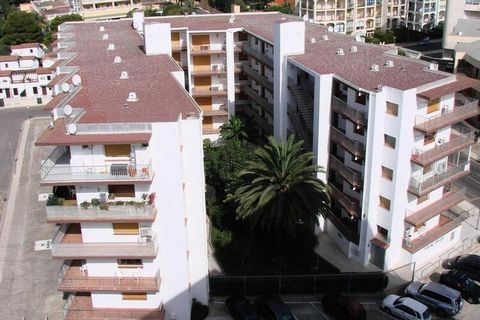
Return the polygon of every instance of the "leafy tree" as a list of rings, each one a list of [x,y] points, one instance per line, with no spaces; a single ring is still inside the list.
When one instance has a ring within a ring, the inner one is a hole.
[[[30,13],[21,11],[12,11],[7,17],[4,23],[3,28],[3,36],[1,40],[2,43],[8,45],[13,45],[28,42],[37,42],[41,41],[42,37],[42,31],[39,23],[34,13]]]
[[[230,120],[228,122],[223,124],[220,128],[220,134],[222,138],[222,139],[227,140],[246,140],[247,138],[247,134],[245,130],[245,126],[239,118],[235,116],[232,116]]]
[[[72,21],[82,21],[83,19],[83,17],[81,15],[77,14],[68,14],[66,15],[58,16],[53,19],[50,23],[50,27],[49,25],[50,30],[54,32],[58,31],[58,26],[63,23],[65,22]]]
[[[293,15],[295,11],[295,8],[289,2],[285,1],[280,5],[267,6],[265,9],[265,11],[277,11],[285,14],[289,14]]]
[[[241,219],[250,219],[253,227],[266,232],[273,231],[279,234],[296,237],[297,224],[302,223],[309,225],[314,223],[318,224],[318,216],[325,213],[330,203],[326,185],[315,176],[319,172],[323,172],[322,168],[312,164],[314,156],[311,152],[303,153],[303,141],[296,142],[292,134],[287,140],[279,142],[272,137],[269,138],[267,145],[255,151],[255,160],[247,162],[247,168],[240,173],[241,185],[236,191],[233,198],[238,206],[236,210],[237,216]]]
[[[184,13],[184,9],[181,5],[175,4],[168,4],[170,5],[166,5],[163,9],[163,15],[167,16],[172,15],[180,15]]]

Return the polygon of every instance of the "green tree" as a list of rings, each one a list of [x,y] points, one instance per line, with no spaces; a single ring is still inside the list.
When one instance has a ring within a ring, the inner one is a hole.
[[[287,14],[293,15],[295,11],[294,7],[289,3],[289,2],[285,1],[280,5],[268,6],[265,9],[265,11],[277,11],[282,13]]]
[[[267,145],[255,151],[255,159],[247,163],[247,168],[240,173],[241,185],[236,191],[233,198],[238,206],[236,210],[237,216],[241,219],[250,219],[253,228],[267,232],[274,231],[283,235],[296,236],[297,225],[303,223],[307,225],[318,224],[318,217],[326,212],[330,201],[326,185],[315,176],[319,172],[323,172],[322,168],[312,164],[314,156],[311,152],[303,153],[303,141],[296,142],[293,134],[285,141],[279,142],[270,136]]]
[[[241,120],[237,117],[236,116],[232,116],[230,120],[226,123],[223,124],[220,128],[220,134],[223,140],[246,140],[248,136],[247,135],[246,131],[245,126]]]
[[[58,16],[53,19],[50,23],[49,29],[53,32],[59,31],[58,30],[58,26],[63,23],[65,22],[74,21],[82,21],[83,19],[83,17],[81,15],[77,14],[68,14],[66,15]]]
[[[43,36],[42,34],[42,30],[38,21],[35,14],[21,11],[12,11],[7,17],[4,23],[3,28],[3,36],[1,40],[2,44],[13,45],[28,42],[40,42]]]

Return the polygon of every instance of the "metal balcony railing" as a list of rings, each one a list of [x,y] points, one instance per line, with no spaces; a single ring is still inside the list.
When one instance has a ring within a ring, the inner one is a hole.
[[[248,86],[243,86],[243,89],[246,94],[255,102],[266,109],[272,116],[273,114],[273,104],[269,102],[266,98],[261,97],[254,89]]]
[[[244,51],[248,54],[253,57],[258,61],[268,66],[273,67],[273,59],[268,56],[267,53],[263,53],[255,49],[247,42],[245,42],[243,46],[243,51]]]
[[[426,117],[417,115],[415,119],[415,128],[416,130],[428,133],[436,130],[459,122],[477,115],[479,114],[478,100],[467,97],[460,95],[455,95],[455,107],[452,109],[442,109],[441,113],[431,117]]]
[[[330,188],[330,193],[331,197],[335,200],[350,214],[354,216],[359,217],[361,213],[360,204],[359,206],[359,201],[352,199],[344,193],[338,188],[333,184],[329,184]]]
[[[58,290],[66,292],[107,292],[111,291],[130,292],[137,292],[140,290],[143,292],[155,292],[159,290],[161,281],[159,269],[154,276],[143,276],[141,273],[142,269],[118,270],[115,276],[89,276],[88,271],[79,266],[71,265],[63,263],[57,275],[58,285]]]
[[[353,169],[349,168],[341,161],[334,156],[330,154],[329,161],[329,168],[337,173],[345,180],[350,184],[356,187],[360,188],[363,186],[363,182],[361,177],[361,173]]]
[[[244,69],[245,73],[271,92],[273,92],[273,83],[266,77],[262,75],[257,71],[255,70],[250,66],[245,64]]]
[[[366,125],[367,123],[367,118],[365,112],[355,109],[339,98],[335,96],[332,96],[332,102],[331,106],[333,111],[342,115],[346,117],[356,124]]]
[[[93,207],[83,208],[76,205],[46,206],[47,222],[54,223],[80,222],[87,221],[144,221],[149,222],[154,221],[156,214],[156,209],[151,205],[137,204],[139,205],[111,205],[110,203],[107,210],[103,210],[98,207]]]
[[[157,252],[158,246],[156,242],[156,236],[139,236],[137,242],[116,242],[94,243],[84,242],[81,238],[81,234],[73,234],[73,238],[68,232],[69,225],[65,224],[61,226],[51,242],[51,249],[52,257],[56,258],[71,259],[100,258],[154,258]]]
[[[342,132],[336,128],[332,126],[331,125],[330,132],[330,136],[333,141],[344,148],[345,149],[350,153],[356,156],[358,156],[364,158],[365,156],[365,149],[363,143],[356,141],[353,140],[348,137]]]
[[[225,51],[225,46],[224,46],[220,44],[205,44],[201,45],[191,45],[191,53],[194,54],[217,54],[224,53]]]
[[[334,213],[330,211],[329,210],[326,214],[327,219],[336,227],[338,231],[344,235],[349,241],[354,243],[358,245],[359,241],[359,236],[358,232],[354,230],[352,226],[347,225],[344,221]]]
[[[196,87],[192,88],[192,95],[196,97],[207,96],[227,95],[227,91],[225,87],[223,86],[204,86],[206,87],[199,86],[201,87]]]
[[[437,172],[433,174],[423,175],[416,177],[412,177],[409,182],[409,191],[415,194],[419,195],[423,194],[448,183],[452,182],[452,181],[461,177],[469,172],[470,161],[466,161],[459,164],[448,163],[447,168],[443,171]]]

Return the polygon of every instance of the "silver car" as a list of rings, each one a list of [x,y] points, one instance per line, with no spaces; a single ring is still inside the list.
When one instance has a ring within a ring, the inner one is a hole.
[[[405,294],[415,299],[431,308],[432,310],[441,316],[448,315],[455,315],[462,309],[463,303],[460,292],[441,284],[432,282],[426,284],[414,281],[408,285],[408,286],[405,290]]]
[[[382,304],[382,308],[387,314],[391,314],[405,320],[431,320],[432,317],[429,308],[423,304],[411,298],[407,297],[401,297],[393,294],[388,296],[383,300]]]

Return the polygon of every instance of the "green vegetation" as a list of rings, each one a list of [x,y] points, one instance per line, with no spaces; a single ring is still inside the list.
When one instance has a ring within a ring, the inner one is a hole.
[[[48,197],[47,202],[47,206],[60,206],[64,205],[65,199],[57,196],[53,194],[50,194]]]
[[[406,27],[402,27],[394,29],[387,31],[382,31],[381,29],[377,29],[372,36],[364,38],[368,44],[369,43],[380,44],[378,43],[383,42],[386,44],[396,43],[411,42],[420,41],[426,38],[433,39],[437,39],[442,38],[443,34],[443,24],[438,24],[440,25],[426,32],[411,30]]]
[[[2,37],[0,42],[5,45],[13,45],[28,42],[41,42],[43,35],[41,27],[41,21],[36,14],[20,11],[11,11],[8,15],[3,24],[2,31]]]
[[[287,14],[293,15],[295,13],[295,9],[291,4],[286,1],[284,1],[281,5],[267,6],[265,9],[265,11],[277,11],[282,13]]]
[[[313,157],[311,153],[302,153],[302,142],[295,143],[291,137],[287,142],[279,143],[272,138],[264,148],[258,148],[246,140],[246,135],[242,133],[244,126],[238,118],[233,118],[222,128],[221,139],[214,144],[207,139],[204,143],[204,158],[207,187],[206,193],[207,213],[211,221],[210,238],[217,259],[225,272],[232,275],[320,273],[334,273],[338,271],[315,254],[314,249],[317,244],[317,239],[313,232],[313,225],[329,200],[324,185],[314,176],[319,168],[311,165]]]

